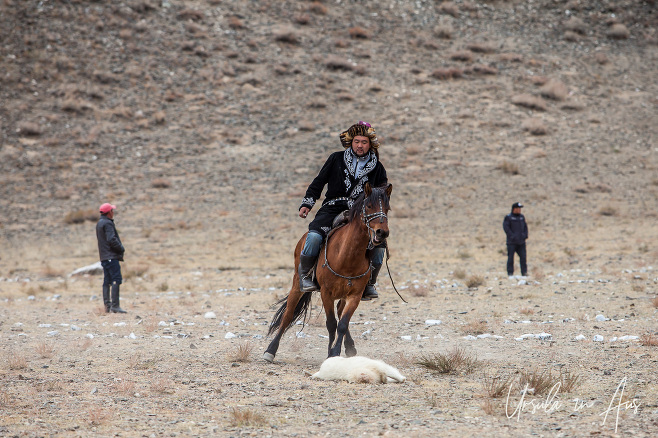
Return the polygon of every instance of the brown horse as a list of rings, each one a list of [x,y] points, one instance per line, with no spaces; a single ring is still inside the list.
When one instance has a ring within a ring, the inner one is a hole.
[[[369,250],[383,242],[389,236],[388,221],[389,201],[393,185],[380,188],[372,188],[367,182],[364,191],[357,199],[350,210],[348,224],[330,233],[319,258],[316,270],[316,277],[320,287],[321,297],[326,316],[326,325],[329,335],[328,357],[340,356],[342,343],[344,339],[346,355],[350,357],[356,355],[356,349],[349,331],[349,322],[360,302],[362,294],[369,279],[371,270]],[[276,313],[269,327],[268,336],[277,332],[263,356],[268,362],[273,362],[282,336],[296,321],[306,319],[311,301],[312,293],[304,293],[300,291],[298,274],[296,268],[292,286],[287,297],[281,300],[276,304],[282,304]],[[306,238],[306,233],[299,241],[295,249],[295,266],[299,265],[299,257]],[[338,322],[336,319],[333,305],[337,301]]]

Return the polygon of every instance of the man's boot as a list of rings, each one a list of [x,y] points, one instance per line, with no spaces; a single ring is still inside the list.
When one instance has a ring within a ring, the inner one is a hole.
[[[110,310],[111,313],[128,313],[124,310],[119,307],[120,298],[120,284],[116,283],[113,283],[111,288],[112,302]]]
[[[311,272],[310,272],[314,266],[316,262],[316,256],[306,256],[300,253],[300,262],[298,268],[300,291],[305,293],[319,290],[319,287],[312,277]]]
[[[110,285],[103,284],[102,288],[103,292],[103,298],[105,310],[106,314],[110,312],[111,305],[110,290]]]
[[[379,297],[375,287],[377,281],[377,277],[382,266],[382,264],[376,264],[378,265],[373,264],[372,267],[370,278],[363,293],[361,300],[364,301],[368,301]]]

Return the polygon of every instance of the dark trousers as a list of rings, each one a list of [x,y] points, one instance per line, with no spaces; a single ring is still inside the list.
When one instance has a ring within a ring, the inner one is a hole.
[[[340,203],[336,205],[325,205],[320,208],[314,219],[309,225],[309,231],[315,231],[324,238],[331,229],[332,223],[336,216],[348,208],[346,202],[344,203]]]
[[[521,274],[525,276],[527,275],[526,252],[526,244],[511,244],[507,244],[508,255],[507,268],[507,272],[509,276],[513,275],[514,271],[514,255],[515,253],[519,255],[520,261]]]
[[[104,278],[103,285],[109,285],[114,283],[118,284],[122,284],[122,278],[120,265],[119,260],[114,259],[110,260],[100,261],[103,268]]]

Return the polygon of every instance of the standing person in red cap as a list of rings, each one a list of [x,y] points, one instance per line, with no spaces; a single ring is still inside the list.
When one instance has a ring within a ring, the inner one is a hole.
[[[103,289],[103,299],[106,313],[127,313],[119,306],[120,296],[120,285],[122,282],[121,270],[119,262],[123,260],[125,249],[120,239],[113,220],[116,206],[108,203],[103,203],[99,209],[101,215],[96,227],[96,230],[100,260],[102,265],[104,274]]]
[[[340,141],[345,150],[332,153],[316,177],[309,186],[299,208],[299,215],[302,219],[307,217],[326,185],[327,190],[321,207],[309,225],[309,231],[301,254],[298,269],[300,280],[300,288],[302,292],[311,292],[319,289],[310,274],[319,256],[321,244],[330,230],[335,217],[352,206],[357,197],[362,193],[366,182],[375,188],[388,183],[386,171],[379,159],[378,149],[380,145],[373,127],[368,123],[360,121],[340,134]],[[366,301],[379,297],[375,287],[377,276],[381,268],[386,250],[386,241],[370,250],[370,256],[372,265],[371,276],[362,296],[362,300]]]

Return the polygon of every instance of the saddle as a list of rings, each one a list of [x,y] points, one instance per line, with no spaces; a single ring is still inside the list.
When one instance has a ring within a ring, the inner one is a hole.
[[[334,219],[332,223],[332,230],[342,227],[342,226],[347,224],[349,220],[349,210],[345,210],[337,215]]]

